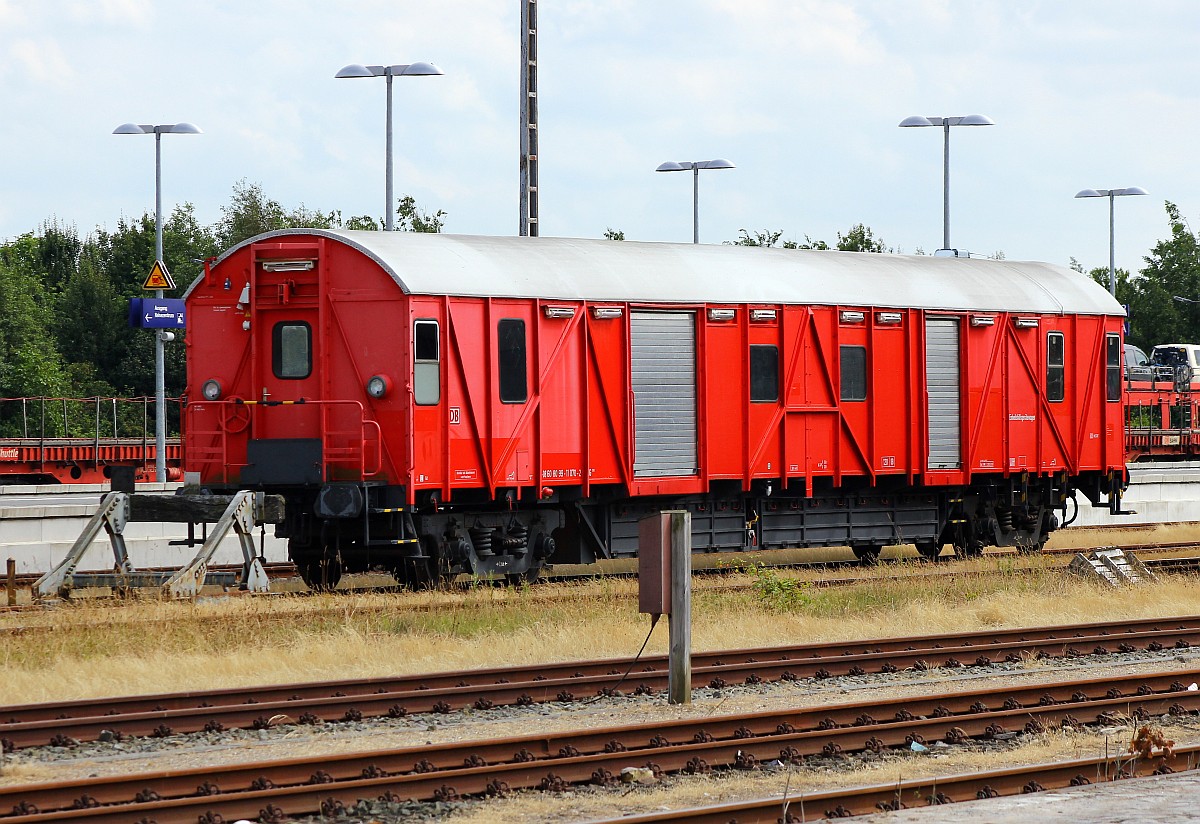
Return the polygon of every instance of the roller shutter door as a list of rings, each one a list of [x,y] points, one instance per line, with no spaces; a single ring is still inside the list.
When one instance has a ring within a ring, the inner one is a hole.
[[[951,469],[961,467],[959,332],[959,320],[955,318],[926,318],[926,376],[929,443],[928,469]]]
[[[630,312],[632,389],[634,393],[635,451],[634,475],[642,478],[697,474],[697,442],[695,316],[693,312]]]

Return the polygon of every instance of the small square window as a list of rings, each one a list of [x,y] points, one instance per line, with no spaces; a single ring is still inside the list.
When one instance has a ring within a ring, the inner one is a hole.
[[[501,319],[498,324],[498,355],[500,400],[505,403],[523,403],[528,399],[525,323],[522,319]]]
[[[754,402],[773,402],[779,399],[779,360],[777,347],[773,345],[750,345],[750,400]]]
[[[312,370],[311,327],[306,322],[286,321],[275,324],[272,331],[272,368],[274,376],[279,379],[303,379],[309,377]]]
[[[840,346],[840,399],[844,401],[865,401],[867,397],[867,360],[865,347],[859,346]]]

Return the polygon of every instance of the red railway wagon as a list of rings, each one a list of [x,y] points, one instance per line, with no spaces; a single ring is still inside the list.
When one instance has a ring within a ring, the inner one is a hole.
[[[866,559],[888,544],[907,543],[932,556],[948,544],[967,554],[992,544],[1037,550],[1081,491],[1093,504],[1119,511],[1125,472],[1121,367],[1123,310],[1102,288],[1068,269],[1036,263],[698,245],[313,230],[261,234],[225,252],[188,291],[186,465],[207,489],[265,489],[287,496],[287,520],[277,528],[307,582],[328,587],[345,571],[387,567],[402,581],[419,586],[452,572],[533,576],[545,562],[581,562],[635,554],[638,519],[662,509],[688,509],[698,551],[848,544]]]

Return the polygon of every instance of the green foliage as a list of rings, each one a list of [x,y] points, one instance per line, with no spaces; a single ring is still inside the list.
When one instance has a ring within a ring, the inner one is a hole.
[[[788,240],[783,242],[780,248],[810,250],[832,250],[879,253],[891,251],[881,239],[875,237],[872,230],[864,224],[860,223],[851,227],[845,234],[838,232],[837,244],[831,247],[826,241],[813,239],[806,234],[803,242]],[[775,247],[783,234],[783,230],[767,230],[751,232],[745,229],[740,229],[740,238],[733,241],[729,245],[756,247]]]
[[[774,247],[783,233],[783,230],[769,231],[755,231],[752,236],[749,231],[745,229],[739,229],[741,237],[737,240],[732,242],[732,245],[752,247]]]
[[[148,295],[141,287],[156,259],[154,216],[148,213],[133,218],[121,217],[113,230],[101,226],[82,240],[76,228],[47,219],[37,230],[0,244],[0,398],[43,397],[111,397],[152,398],[155,393],[154,337],[145,330],[130,328],[127,321],[128,298]],[[201,225],[190,202],[176,206],[163,222],[163,261],[181,293],[203,272],[203,261],[246,239],[269,230],[287,228],[325,228],[378,229],[379,224],[368,216],[352,217],[343,223],[340,212],[323,213],[300,206],[291,210],[265,196],[260,185],[241,180],[234,185],[230,201],[214,226]],[[46,416],[45,435],[90,433],[95,430],[96,403],[46,407],[55,413]],[[141,433],[149,409],[140,401],[105,411],[102,432]],[[410,195],[401,199],[399,228],[412,231],[438,232],[446,212],[425,213]],[[183,336],[165,347],[166,394],[171,398],[182,393],[186,376]],[[17,403],[0,403],[0,434],[16,436],[30,423],[30,410]],[[178,409],[171,405],[167,414],[174,427]],[[42,416],[39,408],[34,427],[40,431]]]
[[[222,217],[212,229],[218,249],[227,249],[247,239],[265,232],[291,228],[333,228],[340,215],[336,212],[324,213],[311,210],[302,204],[291,211],[286,210],[278,201],[266,197],[260,185],[243,179],[234,184],[230,205],[222,207]]]
[[[809,606],[813,603],[812,591],[813,587],[811,583],[781,576],[776,570],[761,563],[748,563],[743,570],[754,578],[753,591],[760,602],[769,609],[781,612],[797,610]]]
[[[619,230],[615,230],[610,227],[608,227],[604,233],[605,239],[619,241],[625,241],[625,235],[623,231]]]
[[[404,196],[399,203],[397,210],[397,220],[395,224],[397,230],[430,233],[438,233],[442,230],[446,213],[440,209],[431,215],[421,210],[416,204],[415,199],[411,196]]]
[[[881,253],[890,251],[882,239],[875,237],[871,229],[862,223],[858,223],[849,229],[845,235],[838,231],[837,249],[843,251]]]

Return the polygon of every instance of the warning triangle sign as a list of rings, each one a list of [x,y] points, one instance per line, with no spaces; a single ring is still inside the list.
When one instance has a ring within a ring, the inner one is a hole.
[[[168,271],[162,261],[156,260],[151,270],[143,284],[143,289],[150,290],[174,290],[176,286]]]

